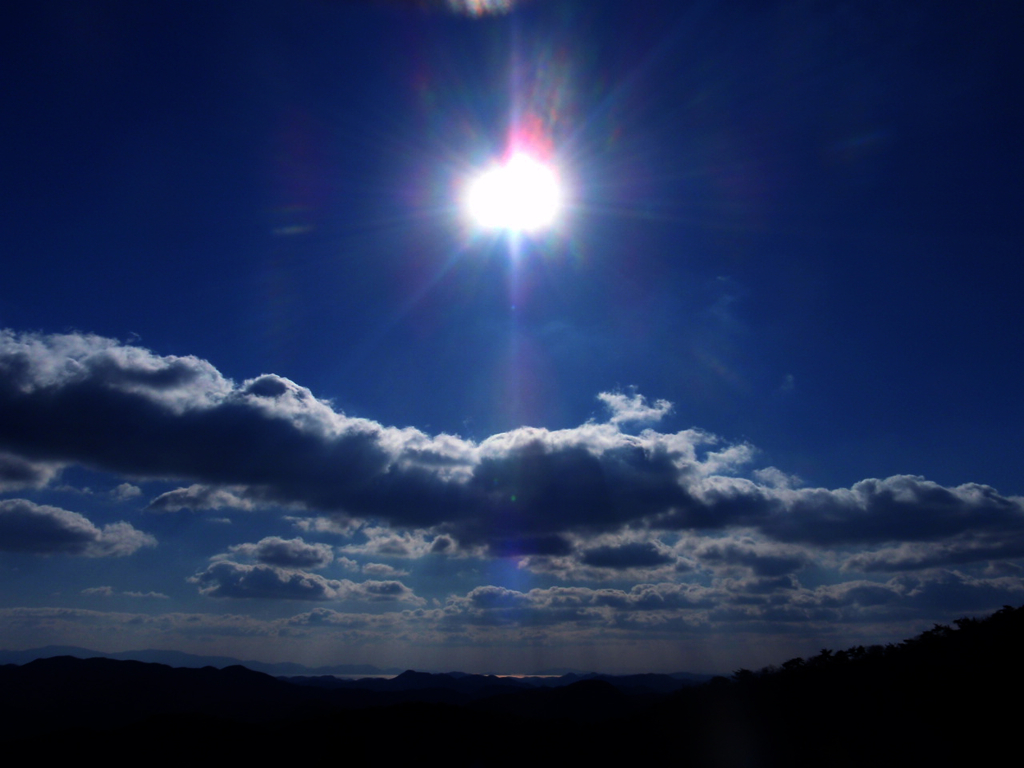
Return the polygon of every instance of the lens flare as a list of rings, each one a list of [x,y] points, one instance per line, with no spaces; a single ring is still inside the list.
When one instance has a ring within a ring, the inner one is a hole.
[[[466,208],[471,219],[480,227],[491,229],[503,229],[515,232],[529,232],[553,225],[562,206],[562,191],[558,176],[554,168],[523,152],[515,152],[502,164],[493,166],[479,175],[469,183],[466,194]]]

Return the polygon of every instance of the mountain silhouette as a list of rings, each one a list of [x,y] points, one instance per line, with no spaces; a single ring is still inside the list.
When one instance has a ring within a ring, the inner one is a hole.
[[[276,678],[241,666],[184,668],[142,662],[65,656],[0,666],[0,737],[10,748],[37,749],[44,743],[48,754],[69,757],[111,744],[129,754],[150,754],[158,744],[162,756],[188,760],[198,754],[295,759],[296,749],[332,750],[350,760],[415,760],[434,754],[444,765],[538,765],[595,760],[599,762],[671,760],[694,766],[892,766],[1006,761],[1004,751],[1017,737],[1019,710],[1015,704],[1024,676],[1024,608],[1006,607],[986,619],[959,619],[954,627],[939,625],[899,644],[831,650],[757,671],[742,669],[704,684],[667,689],[669,676],[565,676],[558,685],[515,678],[407,671],[393,678],[346,681],[326,677]]]

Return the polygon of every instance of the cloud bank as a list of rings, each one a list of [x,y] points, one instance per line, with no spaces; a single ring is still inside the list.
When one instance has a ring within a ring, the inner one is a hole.
[[[276,504],[302,511],[377,522],[401,530],[430,530],[464,547],[482,547],[493,556],[565,556],[574,553],[578,539],[635,530],[654,530],[721,535],[731,530],[746,529],[766,541],[822,547],[884,547],[875,554],[852,557],[847,567],[881,571],[900,563],[937,564],[1019,554],[1024,530],[1024,502],[977,483],[948,488],[914,475],[864,480],[847,489],[795,488],[767,470],[741,477],[755,452],[747,444],[729,445],[701,430],[625,432],[623,424],[660,420],[672,406],[662,400],[650,405],[640,395],[601,394],[611,418],[562,430],[524,427],[476,442],[448,434],[430,435],[413,428],[396,428],[344,414],[297,383],[269,373],[237,384],[221,375],[210,363],[193,357],[160,356],[140,347],[86,334],[42,335],[0,332],[0,445],[9,475],[41,481],[29,468],[76,464],[132,477],[186,481],[193,485],[158,496],[148,507],[154,511],[226,507],[244,509]],[[595,548],[579,555],[587,564],[610,568],[668,562],[665,554],[635,543],[620,551]]]
[[[323,632],[337,642],[381,647],[396,642],[457,647],[563,647],[708,638],[768,637],[820,643],[841,627],[846,637],[913,634],[912,620],[936,621],[1024,599],[1024,501],[976,483],[947,487],[914,475],[867,479],[840,489],[811,488],[775,467],[755,467],[756,449],[696,429],[660,430],[672,411],[668,401],[650,402],[637,393],[599,393],[608,418],[557,431],[527,426],[476,441],[352,417],[293,381],[270,373],[236,383],[198,357],[161,356],[138,346],[87,334],[18,334],[0,331],[0,484],[2,491],[45,488],[63,470],[77,467],[112,473],[125,481],[106,496],[110,505],[141,498],[140,484],[159,480],[180,485],[151,499],[144,509],[153,525],[205,525],[183,511],[227,510],[262,530],[254,541],[226,544],[218,555],[205,554],[181,573],[194,597],[227,604],[322,604],[311,611],[272,620],[212,615],[201,620],[175,613],[122,619],[140,639],[159,631],[194,636],[271,637],[283,643]],[[0,502],[0,549],[22,553],[103,557],[128,555],[157,542],[125,521],[100,526],[78,513],[15,497]],[[27,608],[4,612],[5,632],[48,633],[46,641],[82,642],[92,627],[121,626],[122,614]],[[86,588],[84,598],[164,596],[132,585]],[[268,521],[302,534],[298,536],[263,535]]]

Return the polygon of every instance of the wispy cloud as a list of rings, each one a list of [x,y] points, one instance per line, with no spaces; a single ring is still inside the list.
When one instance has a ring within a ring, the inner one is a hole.
[[[215,487],[195,484],[185,488],[181,488],[166,492],[158,496],[146,506],[146,510],[152,512],[176,512],[184,510],[211,510],[230,509],[251,510],[254,506],[253,502],[243,497],[244,490]]]
[[[81,590],[81,595],[92,596],[107,597],[124,596],[134,598],[170,599],[168,595],[152,591],[147,592],[133,591],[119,591],[111,586],[100,586]]]

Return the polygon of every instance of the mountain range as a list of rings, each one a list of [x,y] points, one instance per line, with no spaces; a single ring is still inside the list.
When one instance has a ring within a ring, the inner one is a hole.
[[[521,678],[406,671],[390,679],[343,680],[329,675],[273,676],[241,666],[188,668],[131,660],[59,656],[0,666],[0,737],[13,751],[44,748],[50,756],[75,757],[98,750],[132,759],[157,753],[164,759],[296,759],[313,756],[358,762],[424,760],[462,766],[671,760],[694,766],[768,766],[945,765],[1002,761],[1017,739],[1019,715],[1017,701],[1024,679],[1024,608],[1007,607],[984,619],[959,618],[953,626],[939,625],[901,643],[822,652],[757,671],[742,669],[697,685],[665,675],[567,675],[557,678]]]

